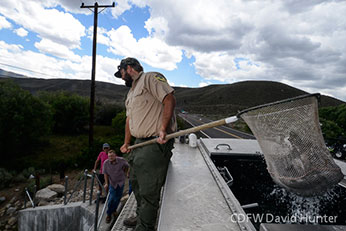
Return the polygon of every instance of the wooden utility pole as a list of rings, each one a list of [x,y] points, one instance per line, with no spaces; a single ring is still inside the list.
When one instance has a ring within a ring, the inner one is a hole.
[[[96,53],[97,37],[98,17],[98,8],[100,8],[115,7],[115,3],[114,1],[112,5],[99,5],[96,1],[94,5],[86,6],[82,2],[81,8],[94,8],[94,21],[93,36],[93,40],[92,61],[92,65],[91,82],[90,101],[90,105],[89,132],[89,147],[92,147],[93,143],[94,123],[94,116],[95,96],[95,83],[96,63]]]

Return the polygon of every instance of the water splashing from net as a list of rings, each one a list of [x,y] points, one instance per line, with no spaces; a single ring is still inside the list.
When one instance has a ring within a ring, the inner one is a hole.
[[[320,224],[322,220],[323,216],[326,216],[326,208],[329,207],[333,208],[339,201],[342,196],[342,193],[340,193],[340,187],[336,186],[328,190],[322,195],[310,197],[303,197],[291,192],[290,192],[283,188],[275,185],[272,192],[268,196],[268,200],[275,200],[278,207],[286,206],[287,216],[291,217],[295,217],[294,221],[297,221],[297,223],[306,224]],[[335,211],[335,214],[328,214],[329,217],[333,215],[337,218],[337,212],[341,211]],[[287,223],[291,223],[289,220]]]

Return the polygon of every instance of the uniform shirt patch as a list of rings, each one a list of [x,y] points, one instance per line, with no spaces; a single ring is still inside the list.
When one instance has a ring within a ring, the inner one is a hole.
[[[154,77],[158,80],[163,82],[167,82],[167,80],[164,76],[160,75],[155,75]]]

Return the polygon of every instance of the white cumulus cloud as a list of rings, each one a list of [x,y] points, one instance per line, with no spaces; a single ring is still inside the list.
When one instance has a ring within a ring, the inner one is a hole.
[[[25,29],[37,33],[40,38],[49,39],[54,42],[63,44],[70,48],[80,48],[80,38],[85,35],[85,28],[73,15],[59,11],[55,9],[44,8],[39,2],[31,0],[20,0],[16,1],[8,0],[2,0],[2,4],[0,6],[0,12],[8,18],[14,21]]]
[[[6,18],[0,15],[0,30],[3,28],[10,28],[11,27],[11,23],[6,20]]]
[[[344,19],[346,14],[346,1],[324,0],[311,1],[285,0],[280,1],[262,0],[242,1],[238,0],[232,1],[223,0],[217,1],[197,0],[191,5],[182,0],[152,0],[147,3],[151,10],[151,14],[146,23],[146,28],[152,36],[162,39],[167,45],[179,47],[195,59],[194,65],[197,72],[202,78],[230,83],[243,80],[270,80],[295,83],[292,85],[305,90],[312,90],[330,93],[333,89],[335,97],[346,99],[346,93],[342,93],[346,85],[345,77],[346,71],[345,65],[346,51],[346,23]]]
[[[176,70],[184,56],[192,61],[193,70],[202,77],[201,84],[209,84],[215,80],[225,83],[230,83],[246,80],[270,80],[283,82],[307,91],[320,92],[346,100],[346,64],[346,20],[346,1],[330,0],[279,0],[275,1],[269,0],[196,0],[188,3],[183,0],[118,0],[115,8],[107,9],[121,25],[110,29],[98,28],[98,43],[107,47],[109,57],[99,56],[97,57],[112,68],[102,64],[96,71],[102,75],[113,75],[115,66],[121,57],[133,56],[148,65],[166,70]],[[24,30],[35,36],[35,46],[42,54],[42,58],[36,50],[30,54],[41,59],[42,64],[50,67],[57,66],[59,75],[68,70],[65,74],[74,73],[80,78],[88,78],[85,69],[90,69],[90,56],[80,56],[75,53],[81,46],[82,38],[86,36],[91,39],[92,27],[87,23],[87,30],[74,13],[85,14],[93,14],[90,10],[80,8],[81,0],[2,0],[0,7],[0,29],[22,28],[20,35],[26,36]],[[3,54],[15,63],[26,58],[30,64],[29,51],[24,50],[19,44],[9,44],[3,41],[0,45]],[[124,13],[128,12],[130,16],[134,7],[142,8],[149,16],[143,24],[148,33],[139,38],[135,28]],[[112,4],[112,0],[99,0],[98,4]],[[82,0],[87,5],[94,5],[94,0]],[[22,58],[13,53],[15,49],[19,50]],[[172,82],[179,83],[178,79]]]
[[[14,30],[17,35],[21,37],[26,37],[28,35],[28,31],[27,31],[23,28],[19,28],[15,30]]]
[[[134,37],[132,33],[130,28],[126,26],[122,26],[116,29],[113,29],[107,33],[109,37],[110,41],[109,45],[110,45],[109,51],[117,55],[135,57],[153,67],[160,68],[167,70],[173,70],[177,68],[176,64],[182,60],[182,52],[180,48],[174,46],[170,46],[163,41],[155,37],[146,37],[142,38],[137,41]]]

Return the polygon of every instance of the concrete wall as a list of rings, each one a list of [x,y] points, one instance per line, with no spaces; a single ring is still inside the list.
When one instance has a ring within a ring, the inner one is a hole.
[[[87,230],[93,225],[94,221],[94,215],[88,210],[81,206],[81,201],[76,203],[71,203],[67,205],[60,205],[46,206],[31,208],[26,209],[19,212],[18,225],[18,230],[21,231],[71,231]]]

